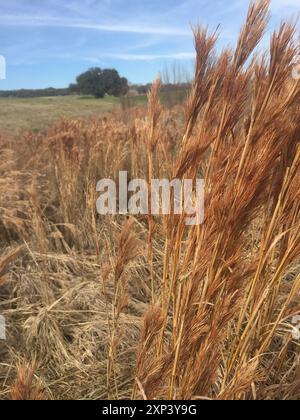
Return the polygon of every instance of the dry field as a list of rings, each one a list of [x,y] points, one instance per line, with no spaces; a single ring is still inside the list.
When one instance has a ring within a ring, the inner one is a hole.
[[[195,81],[186,106],[165,110],[159,102],[159,81],[155,82],[149,96],[148,109],[115,110],[92,120],[63,120],[43,134],[25,133],[16,137],[3,135],[0,139],[0,313],[6,318],[8,340],[0,342],[0,399],[178,399],[253,400],[300,399],[299,339],[295,322],[300,314],[300,176],[300,82],[291,78],[294,57],[297,53],[292,25],[283,24],[271,39],[269,55],[258,58],[253,52],[261,39],[268,21],[268,1],[262,0],[251,6],[235,50],[224,50],[218,58],[215,53],[216,35],[195,28],[196,66]],[[201,176],[205,179],[205,222],[199,227],[187,227],[183,216],[99,216],[96,212],[96,182],[103,178],[117,178],[119,170],[127,170],[132,178],[195,178]]]
[[[105,111],[109,111],[119,106],[119,98],[107,97],[99,100],[91,97],[85,97],[72,95],[72,96],[49,97],[35,98],[0,98],[0,106],[1,110],[0,117],[0,131],[3,133],[13,134],[18,135],[21,131],[30,130],[37,132],[46,132],[48,128],[62,118],[87,118],[94,117],[101,112]]]

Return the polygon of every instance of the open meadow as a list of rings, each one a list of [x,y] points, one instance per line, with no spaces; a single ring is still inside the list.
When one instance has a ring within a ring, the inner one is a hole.
[[[0,98],[0,106],[1,110],[0,117],[0,131],[10,134],[15,134],[21,131],[32,130],[36,132],[42,131],[46,132],[50,125],[57,122],[61,118],[88,118],[96,115],[104,111],[109,111],[120,106],[120,99],[113,97],[108,97],[101,99],[90,97],[72,95],[68,96],[49,97],[33,98]]]
[[[161,101],[159,78],[152,86],[146,106],[121,107],[118,99],[47,98],[27,100],[0,99],[0,313],[6,325],[6,340],[0,340],[0,399],[25,400],[60,399],[253,400],[300,400],[300,79],[292,79],[294,59],[299,47],[294,43],[294,25],[284,24],[272,36],[267,57],[255,55],[268,23],[268,1],[262,0],[250,6],[249,13],[234,50],[228,48],[216,54],[217,36],[198,27],[194,30],[196,54],[195,79],[186,103],[167,108]],[[127,171],[129,179],[205,179],[205,211],[202,225],[186,226],[184,214],[148,215],[99,215],[96,210],[98,180],[106,178],[118,181],[119,171]]]
[[[49,127],[63,118],[94,118],[105,112],[121,109],[125,110],[134,107],[145,107],[147,104],[147,96],[142,94],[137,96],[120,98],[112,96],[106,96],[100,99],[90,96],[75,95],[31,98],[14,98],[12,97],[0,98],[0,105],[1,109],[0,118],[0,132],[14,135],[27,130],[31,130],[36,133],[41,132],[46,133]],[[159,94],[159,98],[164,105],[169,108],[183,101],[187,96],[188,92],[180,90],[172,92]]]

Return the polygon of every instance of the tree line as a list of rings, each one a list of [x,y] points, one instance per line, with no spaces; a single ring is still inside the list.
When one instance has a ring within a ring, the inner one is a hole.
[[[8,90],[4,90],[0,91],[0,98],[14,97],[17,98],[31,98],[44,97],[65,96],[70,95],[70,92],[68,88],[62,89],[58,89],[50,87],[51,88],[41,89],[30,89]]]
[[[6,90],[0,91],[0,98],[7,97],[25,98],[46,97],[64,96],[77,94],[82,95],[90,95],[96,98],[102,98],[106,95],[121,97],[127,95],[130,90],[135,92],[140,95],[147,94],[151,87],[151,84],[139,85],[130,85],[126,78],[120,76],[117,70],[113,69],[102,69],[98,67],[94,67],[76,77],[76,83],[72,83],[66,88],[58,89],[51,87],[44,89],[34,89]],[[169,92],[180,89],[184,90],[189,87],[189,83],[165,83],[162,87],[162,92]]]
[[[63,96],[76,94],[87,95],[91,95],[97,98],[102,98],[106,95],[119,96],[125,95],[129,89],[128,79],[120,76],[116,69],[103,69],[95,67],[79,75],[76,79],[76,83],[70,84],[68,88],[58,89],[52,87],[44,89],[24,89],[8,91],[0,91],[0,97],[17,97],[21,98],[51,96]]]

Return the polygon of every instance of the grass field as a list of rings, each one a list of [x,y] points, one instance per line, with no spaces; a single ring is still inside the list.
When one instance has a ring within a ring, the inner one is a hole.
[[[45,131],[47,127],[58,120],[63,117],[74,117],[85,118],[97,115],[100,112],[109,111],[116,107],[120,106],[120,99],[109,96],[103,99],[96,99],[91,97],[71,96],[59,97],[27,98],[0,98],[0,106],[1,110],[0,117],[0,133],[16,133],[24,130],[31,129],[34,131]]]
[[[147,95],[142,95],[122,99],[112,96],[108,96],[102,99],[97,99],[90,96],[79,96],[70,96],[45,97],[37,98],[0,98],[0,106],[1,110],[0,117],[0,133],[16,134],[25,130],[32,130],[35,132],[46,132],[48,127],[62,118],[87,118],[96,116],[100,113],[109,111],[123,107],[128,108],[138,106],[145,106],[147,103]],[[163,104],[168,107],[182,102],[187,97],[187,91],[183,92],[180,90],[167,93],[161,93],[159,96]]]

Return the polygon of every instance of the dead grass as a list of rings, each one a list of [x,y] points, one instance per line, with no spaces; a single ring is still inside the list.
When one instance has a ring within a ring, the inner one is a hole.
[[[163,109],[159,102],[159,82],[155,83],[149,97],[148,111],[136,108],[91,120],[63,120],[44,135],[26,134],[14,139],[1,137],[0,166],[0,201],[1,263],[9,277],[1,285],[0,313],[7,319],[8,340],[0,343],[0,398],[24,399],[101,399],[114,398],[250,400],[300,399],[299,343],[292,336],[292,318],[300,313],[299,297],[300,283],[300,193],[299,174],[300,156],[299,81],[291,81],[293,58],[298,52],[292,25],[285,24],[272,36],[269,54],[260,59],[253,53],[267,26],[269,1],[261,0],[250,6],[247,22],[241,32],[235,51],[224,50],[217,59],[214,52],[217,35],[195,27],[195,43],[197,55],[195,82],[185,108]],[[206,211],[203,226],[187,227],[182,216],[142,217],[111,216],[101,217],[96,214],[96,182],[103,178],[117,178],[119,170],[127,170],[130,177],[151,178],[195,178],[204,175]]]

